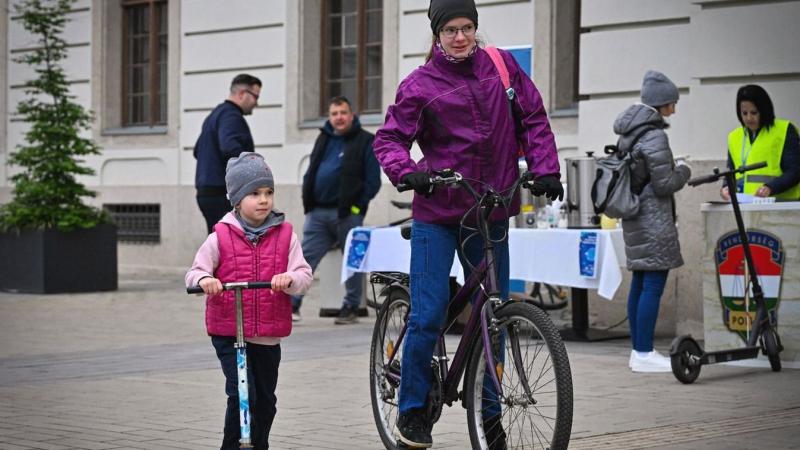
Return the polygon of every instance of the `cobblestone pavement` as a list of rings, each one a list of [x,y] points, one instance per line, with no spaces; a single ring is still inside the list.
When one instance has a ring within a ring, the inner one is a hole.
[[[198,297],[183,295],[181,274],[137,277],[123,276],[117,292],[46,296],[0,293],[0,449],[218,449],[224,406],[223,377],[203,327],[203,301]],[[772,373],[769,369],[722,366],[704,367],[697,383],[684,387],[669,374],[632,374],[627,368],[628,347],[625,341],[593,343],[568,343],[575,387],[575,413],[571,449],[684,448],[709,449],[746,448],[800,448],[796,435],[800,422],[800,370]],[[316,317],[320,293],[315,290],[305,299],[304,319],[284,342],[278,393],[278,413],[271,438],[272,449],[381,449],[371,412],[367,372],[372,317],[350,326],[333,326],[332,319]],[[446,409],[434,430],[435,448],[469,449],[464,410],[457,406]],[[668,340],[657,342],[665,350]]]

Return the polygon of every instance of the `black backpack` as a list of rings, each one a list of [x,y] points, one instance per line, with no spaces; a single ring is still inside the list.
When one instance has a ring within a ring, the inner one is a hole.
[[[643,159],[633,148],[640,138],[649,131],[654,127],[646,127],[637,133],[630,145],[628,150],[619,149],[619,139],[616,145],[606,145],[603,152],[608,156],[597,160],[596,176],[592,186],[591,195],[595,214],[604,214],[608,217],[618,219],[624,219],[636,216],[639,210],[639,195],[649,181],[649,175],[641,182],[633,182],[632,177],[632,169],[638,164],[644,164]]]

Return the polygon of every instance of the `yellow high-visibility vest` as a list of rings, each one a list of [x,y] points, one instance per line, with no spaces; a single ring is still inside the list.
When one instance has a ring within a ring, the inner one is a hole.
[[[763,161],[767,161],[767,166],[760,169],[749,171],[744,174],[736,174],[737,182],[744,176],[744,184],[743,193],[753,195],[760,186],[782,175],[780,164],[788,127],[793,125],[787,120],[776,118],[772,127],[768,130],[762,127],[755,139],[751,144],[748,132],[744,126],[735,129],[728,134],[728,151],[735,168],[745,165],[754,164]],[[772,196],[782,200],[800,200],[800,183],[783,192]]]

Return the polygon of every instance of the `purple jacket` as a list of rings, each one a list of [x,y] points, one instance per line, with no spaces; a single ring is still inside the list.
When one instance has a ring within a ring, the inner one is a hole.
[[[516,129],[509,111],[507,98],[498,73],[488,54],[480,48],[470,57],[460,63],[449,60],[440,49],[435,47],[432,59],[405,78],[398,87],[395,104],[388,108],[384,126],[377,131],[373,147],[377,158],[391,182],[396,185],[406,173],[424,170],[454,169],[469,179],[479,180],[501,191],[509,188],[518,176],[518,148],[522,148],[530,171],[536,176],[555,175],[560,177],[556,146],[538,90],[509,53],[500,49],[510,76],[511,84],[517,95],[514,101],[514,114],[518,122]],[[461,189],[437,189],[430,198],[414,194],[412,218],[429,223],[455,224],[474,202],[467,192]],[[492,219],[499,220],[519,213],[518,196],[507,213],[497,210]],[[416,140],[424,156],[417,164],[410,158],[410,148]]]

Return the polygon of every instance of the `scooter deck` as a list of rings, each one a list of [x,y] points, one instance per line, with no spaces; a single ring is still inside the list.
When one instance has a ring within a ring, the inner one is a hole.
[[[699,363],[703,365],[720,363],[739,360],[756,358],[760,350],[760,346],[754,346],[752,347],[746,347],[734,349],[709,352],[704,353],[699,359]]]

